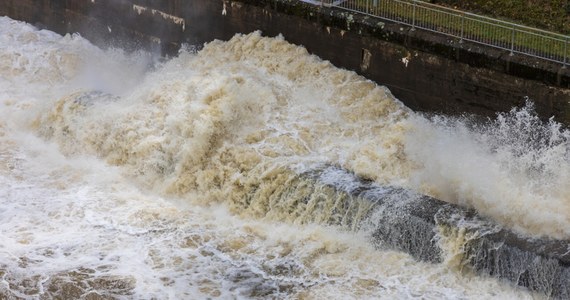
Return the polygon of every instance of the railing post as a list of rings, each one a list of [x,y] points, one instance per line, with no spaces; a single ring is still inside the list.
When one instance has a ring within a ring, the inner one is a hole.
[[[514,51],[515,35],[515,26],[513,23],[512,27],[511,42],[511,49],[510,54],[511,56],[514,55]]]
[[[415,26],[416,22],[415,23],[416,15],[416,11],[417,1],[415,0],[413,2],[413,7],[412,24],[412,30],[415,30]]]
[[[566,65],[568,64],[568,41],[569,37],[567,36],[566,36],[566,43],[564,43],[564,65],[563,63],[562,68],[566,69]]]
[[[461,24],[460,41],[458,42],[462,43],[463,42],[464,34],[464,29],[465,17],[465,13],[462,13],[461,16]]]

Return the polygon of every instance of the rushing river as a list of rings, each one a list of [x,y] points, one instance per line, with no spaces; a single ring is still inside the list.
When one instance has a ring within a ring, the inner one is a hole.
[[[286,186],[311,184],[298,178],[298,174],[323,165],[335,165],[383,185],[399,186],[473,208],[522,234],[570,238],[570,132],[553,121],[543,123],[534,116],[531,104],[481,125],[466,118],[425,117],[409,110],[386,89],[346,70],[339,69],[280,38],[266,38],[257,33],[236,36],[228,42],[213,41],[198,52],[182,50],[179,56],[164,62],[150,54],[98,49],[80,36],[62,36],[2,17],[0,26],[0,298],[15,299],[203,299],[207,298],[338,299],[490,299],[530,299],[542,297],[502,281],[473,274],[447,258],[443,264],[420,263],[406,254],[370,245],[369,227],[354,228],[342,221],[344,213],[326,193],[304,201]]]

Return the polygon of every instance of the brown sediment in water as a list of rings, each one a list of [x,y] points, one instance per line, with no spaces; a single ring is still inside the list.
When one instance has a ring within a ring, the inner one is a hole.
[[[492,145],[498,130],[512,125],[501,123],[487,133],[472,132],[466,125],[442,118],[441,124],[412,113],[391,96],[389,91],[351,72],[339,69],[280,38],[267,38],[254,33],[247,35],[238,35],[228,42],[214,41],[197,54],[185,53],[164,65],[159,73],[147,76],[143,87],[120,98],[99,92],[83,92],[71,94],[57,101],[49,111],[40,114],[33,126],[41,136],[58,143],[65,154],[85,153],[92,154],[121,167],[144,186],[163,194],[180,195],[206,203],[226,202],[237,212],[244,203],[251,208],[250,202],[259,204],[257,215],[264,217],[273,192],[280,192],[280,186],[290,180],[289,171],[326,163],[338,165],[360,176],[380,183],[408,187],[449,202],[472,207],[519,232],[563,238],[569,235],[570,216],[563,212],[568,205],[568,165],[564,163],[565,131],[560,132],[561,139],[528,156],[516,154],[520,150],[507,148],[514,142],[506,139],[502,145]],[[543,168],[543,172],[533,175],[534,170]],[[514,118],[513,123],[527,121]],[[553,178],[550,183],[542,178]]]
[[[391,97],[389,91],[347,71],[339,70],[281,39],[263,38],[258,34],[237,37],[229,43],[215,42],[196,55],[184,53],[148,75],[141,86],[118,97],[98,92],[69,93],[56,101],[47,101],[28,109],[39,114],[31,128],[49,142],[55,142],[68,159],[87,154],[102,158],[155,197],[150,201],[138,193],[134,198],[114,195],[103,205],[90,205],[84,210],[72,211],[73,203],[65,207],[81,218],[87,217],[105,232],[140,239],[150,238],[154,243],[143,247],[147,256],[143,265],[154,271],[170,270],[177,275],[161,277],[161,285],[168,287],[177,286],[176,278],[187,278],[187,271],[214,265],[218,267],[205,271],[206,277],[191,277],[201,293],[212,295],[227,295],[228,289],[241,295],[278,295],[281,289],[292,294],[310,286],[309,295],[324,295],[328,286],[356,287],[369,286],[369,294],[383,290],[387,283],[367,285],[368,276],[351,276],[351,266],[339,262],[356,261],[358,271],[370,265],[383,269],[382,259],[359,260],[357,256],[382,257],[383,251],[353,250],[350,242],[341,243],[319,233],[328,226],[317,226],[317,232],[304,234],[314,223],[341,225],[354,230],[366,225],[363,220],[380,220],[374,209],[378,203],[360,198],[323,180],[319,182],[309,173],[331,163],[367,179],[365,185],[394,183],[406,186],[409,176],[423,166],[409,156],[405,138],[411,129],[417,129],[416,116]],[[251,224],[261,219],[260,224],[243,226],[231,233],[218,223],[231,217],[205,221],[197,214],[186,214],[172,208],[154,207],[161,195],[182,199],[196,210],[222,204]],[[398,219],[389,219],[383,230],[394,237],[406,233],[429,237],[434,235],[433,211],[429,210],[430,201],[420,201],[418,205],[427,210],[417,218],[426,218],[427,225],[414,227],[413,233],[396,226]],[[419,257],[430,260],[430,251],[440,246],[427,247],[434,241],[411,236],[400,243],[403,250],[425,249]],[[276,221],[303,225],[301,231],[281,240],[274,227],[264,228]],[[449,234],[452,251],[457,259],[469,238],[460,238],[461,234]],[[396,194],[390,211],[404,212],[408,201]],[[33,231],[26,229],[15,236],[30,245],[35,244]],[[49,174],[55,178],[62,171],[72,178],[75,171],[58,170]],[[119,210],[120,220],[112,219],[116,205],[124,205]],[[49,211],[55,222],[67,214]],[[344,229],[335,225],[334,235],[341,235]],[[229,288],[211,283],[217,281],[229,283]],[[392,272],[403,273],[408,266],[401,266]],[[360,194],[370,189],[362,188],[351,191]],[[184,227],[187,223],[200,225],[195,228]],[[96,187],[106,191],[107,184]],[[145,285],[137,280],[137,288]],[[100,214],[93,219],[93,210]],[[441,186],[434,185],[435,194]],[[399,264],[402,259],[391,257]]]

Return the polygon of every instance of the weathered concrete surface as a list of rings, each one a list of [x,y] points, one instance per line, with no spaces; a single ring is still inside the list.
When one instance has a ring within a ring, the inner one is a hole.
[[[505,111],[524,104],[526,96],[535,101],[537,112],[544,118],[555,116],[556,120],[570,125],[570,68],[563,68],[560,64],[550,63],[472,44],[459,42],[448,38],[367,17],[354,15],[347,21],[348,12],[316,6],[293,0],[161,0],[5,0],[0,3],[0,14],[45,26],[60,33],[78,32],[99,45],[119,45],[126,48],[147,47],[167,53],[175,53],[182,43],[199,45],[214,39],[229,39],[237,32],[246,33],[259,29],[271,36],[281,33],[291,42],[305,46],[309,51],[338,66],[353,70],[389,88],[393,94],[414,110],[453,114],[472,113],[492,117],[497,111]]]
[[[507,52],[486,48],[470,43],[458,43],[444,37],[394,24],[389,24],[372,18],[353,15],[352,22],[346,22],[349,13],[332,9],[315,7],[309,4],[283,1],[268,1],[263,9],[258,9],[259,1],[241,0],[251,5],[232,5],[227,14],[230,24],[250,29],[259,28],[269,35],[283,33],[289,41],[303,45],[311,52],[340,66],[356,71],[373,80],[389,87],[393,94],[414,110],[442,112],[449,114],[474,113],[488,116],[524,104],[526,96],[535,101],[538,113],[544,118],[555,116],[557,120],[570,125],[570,72],[559,64],[554,64],[516,55],[511,57]],[[368,63],[362,63],[366,55]]]

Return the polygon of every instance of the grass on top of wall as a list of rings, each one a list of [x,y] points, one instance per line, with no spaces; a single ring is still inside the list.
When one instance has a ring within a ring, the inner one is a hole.
[[[570,1],[566,0],[472,0],[468,1],[458,0],[425,0],[428,2],[455,8],[462,10],[524,24],[525,25],[565,34],[570,34]]]

